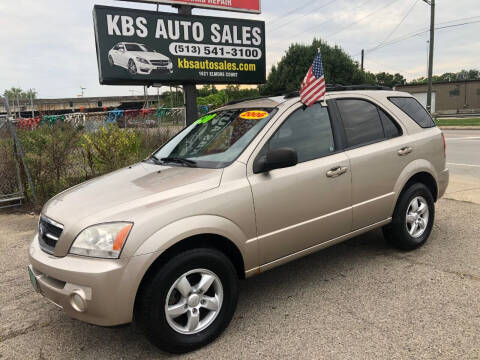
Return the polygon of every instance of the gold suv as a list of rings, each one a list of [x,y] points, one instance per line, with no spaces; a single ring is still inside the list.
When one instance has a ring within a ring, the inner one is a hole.
[[[425,109],[409,94],[383,90],[359,90],[355,87],[334,89],[328,92],[325,101],[306,108],[297,96],[262,98],[230,104],[202,117],[182,131],[144,161],[78,185],[55,196],[44,207],[40,215],[38,231],[29,249],[29,274],[35,289],[63,309],[70,316],[89,323],[110,326],[136,321],[151,341],[163,350],[174,353],[187,352],[211,342],[227,327],[234,313],[238,295],[238,279],[244,279],[376,228],[383,227],[386,239],[401,250],[411,250],[425,244],[432,230],[436,200],[444,194],[449,178],[445,160],[445,143],[443,135]]]

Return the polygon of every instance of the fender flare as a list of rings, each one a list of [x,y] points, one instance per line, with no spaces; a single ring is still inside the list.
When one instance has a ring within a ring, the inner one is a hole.
[[[399,197],[401,193],[405,186],[412,177],[419,173],[426,173],[432,176],[436,183],[438,184],[438,176],[434,166],[428,161],[424,159],[417,159],[408,164],[403,170],[399,176],[395,185],[394,188],[395,195],[394,200],[392,203],[391,213],[393,214],[396,205]]]

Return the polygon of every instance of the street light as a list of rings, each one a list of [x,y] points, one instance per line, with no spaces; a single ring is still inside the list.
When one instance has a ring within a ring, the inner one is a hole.
[[[426,3],[431,7],[430,35],[429,50],[428,82],[427,99],[427,109],[431,114],[432,92],[432,88],[433,66],[434,38],[435,24],[435,0],[422,0]]]

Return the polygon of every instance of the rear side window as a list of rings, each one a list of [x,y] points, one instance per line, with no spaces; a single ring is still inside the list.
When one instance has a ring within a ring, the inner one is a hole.
[[[388,99],[398,107],[412,119],[422,128],[428,128],[436,126],[435,122],[433,120],[430,115],[425,109],[415,98],[411,97],[391,97]]]
[[[361,145],[364,145],[385,139],[382,123],[376,106],[369,102],[363,100],[353,99],[342,99],[337,101],[338,108],[343,122],[348,147],[353,147]]]
[[[391,139],[402,135],[402,131],[392,118],[386,112],[379,108],[379,112],[381,120],[383,125],[385,136],[387,139]]]

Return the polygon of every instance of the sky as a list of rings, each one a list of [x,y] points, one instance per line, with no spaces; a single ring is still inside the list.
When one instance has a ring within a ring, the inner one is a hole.
[[[365,69],[374,72],[398,72],[410,79],[426,76],[428,49],[428,31],[414,36],[410,36],[428,29],[431,8],[421,0],[262,0],[262,15],[195,9],[193,15],[204,15],[248,18],[266,21],[267,74],[273,64],[279,61],[292,42],[309,43],[315,37],[341,47],[358,62],[361,49],[366,49]],[[111,0],[0,0],[0,94],[5,89],[13,87],[36,90],[39,98],[76,97],[81,93],[80,87],[85,87],[84,96],[105,96],[143,94],[143,88],[138,86],[109,86],[99,85],[92,16],[92,11],[94,4],[155,10],[155,5]],[[463,69],[480,68],[480,42],[477,37],[480,32],[480,5],[478,0],[437,0],[436,23],[440,26],[447,26],[468,22],[476,23],[436,30],[434,73],[457,72]],[[171,12],[176,11],[171,6],[161,5],[160,11]],[[149,93],[154,94],[157,90],[150,88]],[[410,38],[398,42],[403,36]],[[388,45],[374,49],[381,44]]]

